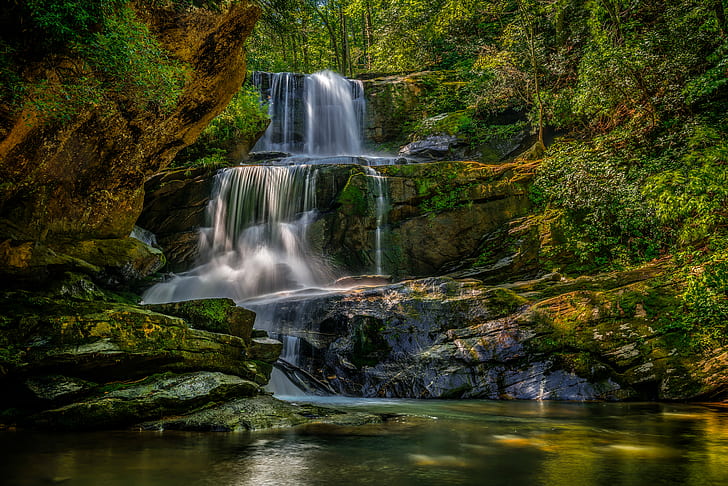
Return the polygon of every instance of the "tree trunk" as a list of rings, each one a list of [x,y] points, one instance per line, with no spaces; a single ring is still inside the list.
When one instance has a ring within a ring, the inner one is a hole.
[[[314,2],[313,7],[315,11],[324,24],[329,35],[337,69],[341,70],[341,61],[339,55],[339,49],[336,35],[335,31],[332,27],[328,20],[315,3]]]
[[[371,52],[373,41],[373,32],[371,14],[371,6],[369,1],[366,1],[365,4],[364,18],[365,36],[365,46],[366,66],[368,71],[371,71],[372,67],[372,56]]]

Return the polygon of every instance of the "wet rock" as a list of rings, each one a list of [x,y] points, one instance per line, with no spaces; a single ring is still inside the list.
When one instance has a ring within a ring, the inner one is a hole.
[[[193,328],[218,333],[228,334],[239,337],[246,341],[250,340],[256,313],[238,306],[230,299],[219,298],[221,299],[204,299],[160,304],[146,305],[145,307],[155,312],[182,318]]]
[[[207,372],[197,372],[188,374],[176,375],[169,374],[152,376],[136,383],[122,383],[107,386],[98,396],[43,412],[29,419],[30,423],[37,427],[74,430],[83,429],[116,428],[127,426],[145,419],[162,416],[175,415],[189,411],[208,403],[255,395],[259,390],[259,385],[236,376]]]
[[[539,233],[530,226],[518,232],[516,221],[524,217],[530,209],[527,187],[534,170],[534,166],[510,164],[495,166],[471,162],[440,162],[381,167],[377,169],[385,178],[388,195],[388,209],[380,229],[383,271],[392,275],[395,279],[442,274],[471,266],[492,255],[506,262],[498,266],[497,276],[501,281],[515,277],[532,277],[538,270]],[[309,229],[313,247],[319,252],[329,256],[352,273],[370,273],[374,267],[377,220],[377,201],[371,177],[361,170],[353,173],[337,197],[339,204],[326,211]],[[515,225],[512,238],[503,238],[502,230]]]
[[[277,360],[281,353],[282,345],[281,341],[266,337],[252,338],[248,353],[250,359],[266,361],[271,363]]]
[[[72,243],[55,245],[58,251],[73,258],[84,261],[101,269],[101,277],[110,285],[126,283],[140,280],[159,270],[165,263],[164,255],[159,249],[151,247],[135,238],[127,237],[118,239],[89,240],[77,241]]]
[[[184,416],[142,423],[138,427],[143,430],[180,430],[203,431],[227,431],[256,430],[286,427],[314,423],[318,424],[359,425],[371,423],[382,423],[382,416],[356,412],[343,412],[333,409],[309,405],[298,405],[281,401],[269,396],[258,396],[250,398],[231,401]]]
[[[247,347],[245,340],[235,336],[193,329],[182,319],[157,313],[131,305],[112,303],[85,303],[79,306],[33,297],[25,304],[19,294],[17,304],[22,308],[6,313],[5,325],[0,335],[0,342],[9,347],[3,356],[9,374],[41,374],[63,373],[88,379],[121,379],[148,374],[152,371],[192,371],[201,370],[218,371],[239,376],[261,383],[266,383],[268,370],[262,369],[255,363],[246,359]]]
[[[45,401],[53,402],[62,400],[66,401],[90,390],[97,384],[77,378],[58,375],[48,375],[28,378],[25,382],[26,387],[32,392],[37,399]]]
[[[176,272],[188,270],[197,259],[199,246],[199,228],[206,224],[206,211],[212,188],[215,169],[205,168],[169,170],[156,175],[148,180],[145,185],[145,196],[143,209],[137,223],[155,234],[159,245],[163,250],[167,259],[167,269]]]
[[[593,400],[728,399],[728,354],[724,349],[702,350],[687,346],[680,331],[664,329],[664,318],[680,310],[679,288],[663,285],[664,276],[672,271],[661,262],[633,270],[570,280],[554,273],[539,279],[492,287],[473,279],[429,278],[299,302],[280,303],[266,312],[271,322],[279,323],[283,333],[299,338],[301,354],[296,364],[343,394],[386,397]]]
[[[399,155],[417,159],[430,160],[438,160],[453,159],[455,149],[464,143],[458,137],[450,135],[431,135],[423,139],[412,142],[406,145],[399,150]]]

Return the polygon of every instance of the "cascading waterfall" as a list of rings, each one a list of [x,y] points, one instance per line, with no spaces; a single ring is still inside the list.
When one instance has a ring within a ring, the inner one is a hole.
[[[365,105],[362,82],[355,80],[348,80],[328,70],[305,76],[294,73],[254,73],[251,80],[261,93],[261,98],[268,103],[271,123],[263,136],[252,150],[255,152],[283,152],[313,156],[358,155],[361,153],[361,136],[365,113]]]
[[[265,330],[285,344],[282,362],[271,379],[270,388],[278,394],[293,395],[304,393],[302,387],[294,385],[287,377],[303,385],[307,371],[296,367],[302,364],[299,355],[302,339],[308,343],[315,332],[292,328],[283,329],[275,317],[283,291],[297,291],[296,312],[305,313],[305,298],[300,289],[321,289],[333,284],[336,276],[326,261],[311,252],[306,244],[306,230],[316,216],[316,183],[319,163],[363,163],[376,205],[376,226],[373,251],[374,271],[380,275],[383,270],[383,231],[388,204],[386,178],[367,165],[377,165],[394,159],[360,157],[365,104],[361,82],[348,80],[329,71],[306,76],[292,73],[254,73],[252,80],[268,103],[272,123],[253,151],[272,151],[298,154],[285,160],[287,165],[243,166],[221,170],[216,176],[207,215],[208,226],[201,229],[198,267],[148,289],[143,298],[147,304],[217,297],[230,298],[257,312],[256,327]],[[326,393],[326,385],[313,380],[313,388]],[[289,322],[306,322],[305,315]]]
[[[144,302],[153,303],[216,297],[228,297],[237,301],[279,291],[321,286],[333,280],[333,275],[325,261],[311,254],[306,243],[306,228],[315,216],[315,188],[317,169],[310,166],[243,166],[221,170],[216,176],[212,198],[208,207],[209,226],[200,230],[200,266],[151,288],[144,295]]]

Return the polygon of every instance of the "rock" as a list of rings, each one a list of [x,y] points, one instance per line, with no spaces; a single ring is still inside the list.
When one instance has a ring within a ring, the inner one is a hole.
[[[284,402],[268,396],[259,396],[231,401],[184,416],[142,423],[138,427],[143,430],[180,430],[203,431],[227,431],[256,430],[286,427],[314,423],[318,424],[357,425],[384,422],[381,416],[357,412],[344,412],[312,405],[298,405]]]
[[[416,122],[420,121],[426,108],[422,103],[426,98],[427,92],[434,87],[443,91],[451,90],[455,92],[459,87],[458,83],[448,82],[452,74],[447,72],[426,71],[404,75],[382,76],[362,80],[367,106],[367,114],[365,126],[365,139],[380,143],[394,143],[401,145],[410,134],[406,132],[406,128]]]
[[[454,150],[464,142],[457,137],[450,135],[437,134],[439,135],[430,135],[424,138],[410,143],[402,147],[399,151],[399,155],[424,160],[438,160],[453,159],[458,157],[453,157]]]
[[[358,275],[354,276],[348,276],[337,279],[334,286],[344,288],[348,287],[365,286],[375,286],[384,285],[392,283],[392,277],[385,275]]]
[[[32,297],[24,304],[22,295],[16,295],[16,309],[7,312],[6,305],[13,305],[11,301],[4,304],[5,325],[0,335],[0,344],[10,346],[3,357],[10,374],[37,375],[61,373],[93,380],[106,379],[123,379],[148,374],[152,371],[192,371],[203,370],[223,372],[261,383],[267,382],[267,374],[270,370],[246,359],[247,345],[243,338],[190,328],[182,319],[160,314],[128,304],[83,302],[80,306]]]
[[[434,163],[379,167],[378,171],[384,176],[389,197],[388,208],[381,234],[383,253],[383,270],[395,278],[416,277],[440,274],[471,266],[484,252],[504,258],[510,257],[512,261],[499,267],[498,277],[503,281],[511,276],[532,277],[538,270],[538,234],[530,228],[510,239],[503,238],[500,232],[528,214],[531,206],[527,188],[534,169],[533,165],[505,164],[497,167],[473,162],[441,162]],[[346,184],[339,193],[338,204],[323,212],[322,218],[309,227],[313,249],[332,258],[351,273],[369,273],[373,269],[377,212],[376,188],[371,187],[371,178],[363,171],[352,171]],[[512,249],[518,249],[517,240],[523,240],[529,253],[514,257]]]
[[[50,402],[63,401],[67,401],[80,395],[85,393],[94,388],[96,384],[88,381],[72,377],[57,375],[48,375],[28,378],[25,382],[26,387],[37,399]]]
[[[660,262],[639,269],[571,280],[557,275],[492,287],[473,279],[428,278],[298,302],[281,302],[265,310],[284,333],[299,337],[301,354],[296,363],[313,374],[315,379],[345,394],[382,397],[595,400],[645,400],[728,399],[728,353],[723,349],[703,350],[688,346],[681,331],[664,327],[666,317],[680,312],[679,286],[664,286],[664,278],[675,270]]]
[[[260,360],[271,363],[277,360],[281,353],[283,345],[280,341],[266,337],[261,337],[257,338],[253,338],[248,352],[249,357],[254,360]]]
[[[238,306],[230,299],[219,298],[221,299],[207,299],[177,302],[165,304],[146,305],[145,307],[155,312],[178,317],[185,319],[190,326],[197,329],[236,336],[246,341],[250,340],[256,313]]]
[[[58,408],[45,411],[29,419],[29,423],[37,427],[70,430],[126,427],[143,420],[163,416],[177,415],[197,408],[208,403],[255,395],[259,390],[259,385],[236,376],[207,372],[196,372],[181,375],[167,374],[151,376],[137,382],[129,384],[121,383],[108,386],[95,397],[90,398]]]
[[[163,253],[158,249],[150,246],[135,238],[128,237],[117,239],[90,240],[76,241],[66,244],[59,244],[54,247],[61,253],[85,262],[100,268],[102,273],[96,277],[105,280],[107,284],[116,285],[140,280],[157,271],[164,266],[165,260]]]
[[[162,172],[149,179],[145,185],[145,196],[143,209],[137,223],[156,234],[159,246],[163,249],[168,262],[167,269],[176,272],[188,270],[195,262],[198,256],[199,229],[207,224],[206,213],[212,189],[216,169],[207,168],[183,169]]]
[[[179,101],[169,112],[128,106],[124,99],[125,93],[109,93],[110,101],[102,103],[89,103],[63,123],[45,123],[30,103],[22,110],[4,110],[0,116],[4,137],[0,144],[0,242],[7,241],[16,249],[11,259],[0,262],[0,267],[15,266],[24,253],[16,250],[30,244],[69,240],[98,240],[128,237],[142,208],[144,180],[167,165],[181,148],[191,143],[215,115],[221,112],[245,79],[245,58],[243,45],[261,10],[251,2],[220,2],[214,9],[200,8],[179,9],[166,2],[153,6],[145,2],[131,2],[137,16],[149,29],[169,57],[187,65],[187,79]],[[64,55],[53,53],[24,65],[28,80],[57,79],[60,70],[66,80],[89,75],[88,64],[66,51]]]

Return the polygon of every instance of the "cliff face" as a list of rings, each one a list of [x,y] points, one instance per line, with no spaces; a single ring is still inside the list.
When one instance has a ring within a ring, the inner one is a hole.
[[[0,110],[0,222],[0,241],[5,241],[4,262],[30,260],[27,250],[20,257],[12,250],[29,241],[49,243],[64,239],[120,238],[128,236],[142,207],[144,179],[168,165],[179,150],[193,141],[212,118],[222,110],[240,86],[245,76],[245,59],[243,44],[259,15],[259,8],[250,2],[222,2],[217,10],[197,9],[177,10],[172,7],[151,7],[139,4],[135,16],[146,25],[170,58],[187,66],[187,78],[182,94],[172,111],[136,109],[124,104],[124,93],[119,93],[103,106],[88,105],[63,122],[44,122],[32,104],[26,104],[22,111]],[[22,71],[27,79],[52,80],[76,70],[72,75],[84,76],[83,62],[65,55],[50,54]]]

